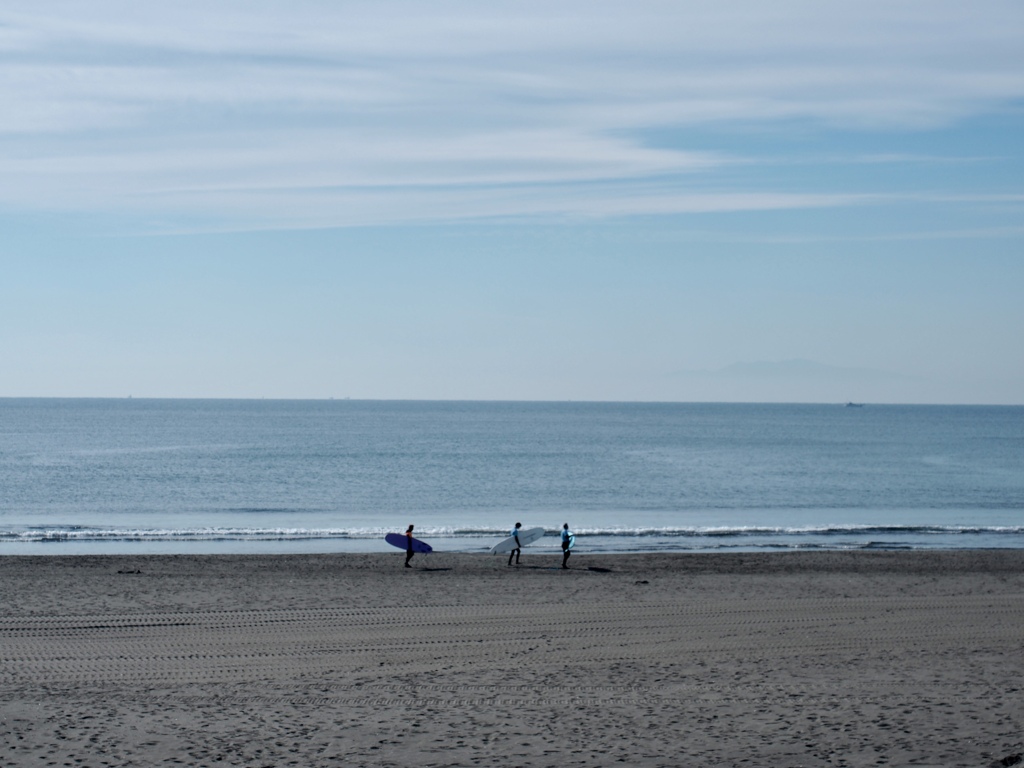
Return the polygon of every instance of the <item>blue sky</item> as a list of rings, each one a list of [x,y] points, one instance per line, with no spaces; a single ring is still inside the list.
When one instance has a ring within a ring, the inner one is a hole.
[[[0,396],[306,397],[836,402],[1023,403],[1024,393],[1024,6],[1018,2],[558,2],[175,2],[172,7],[103,0],[88,3],[8,0],[0,18]]]

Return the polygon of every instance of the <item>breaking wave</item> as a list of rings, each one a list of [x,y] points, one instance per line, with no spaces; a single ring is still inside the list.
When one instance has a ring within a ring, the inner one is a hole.
[[[887,547],[885,540],[903,540],[922,537],[1019,537],[1024,535],[1024,526],[876,526],[841,525],[817,527],[722,526],[718,527],[655,527],[575,528],[577,537],[619,540],[616,549],[630,550],[629,540],[633,540],[637,549],[643,549],[650,540],[659,540],[663,546],[675,540],[681,548],[689,548],[698,541],[733,540],[736,545],[743,546],[744,541],[775,539],[780,545],[785,540],[799,541],[809,539],[823,540],[825,547],[829,539],[869,538],[864,546]],[[393,530],[389,528],[212,527],[182,528],[115,528],[51,525],[12,530],[0,530],[0,543],[73,541],[82,542],[294,541],[311,540],[377,540]],[[424,537],[471,540],[506,536],[505,528],[472,528],[417,526],[417,535]],[[559,534],[556,527],[547,531],[551,537]]]

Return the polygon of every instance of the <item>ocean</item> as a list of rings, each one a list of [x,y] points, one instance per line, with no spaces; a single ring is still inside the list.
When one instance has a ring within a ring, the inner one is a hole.
[[[485,552],[518,521],[550,532],[525,552],[558,552],[558,530],[566,522],[577,536],[576,552],[753,551],[864,549],[1024,548],[1024,407],[967,406],[600,403],[82,399],[0,399],[0,555],[49,554],[391,552],[383,537],[415,523],[417,536],[441,552]]]

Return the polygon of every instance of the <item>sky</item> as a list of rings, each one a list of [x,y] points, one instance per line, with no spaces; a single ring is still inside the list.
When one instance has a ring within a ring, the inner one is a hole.
[[[1024,404],[1024,5],[1017,0],[723,1],[568,0],[540,2],[255,0],[158,3],[4,0],[0,19],[0,397],[178,397]]]

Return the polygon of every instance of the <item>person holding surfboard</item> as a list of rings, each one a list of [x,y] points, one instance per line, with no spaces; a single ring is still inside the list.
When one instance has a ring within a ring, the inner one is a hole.
[[[521,527],[521,522],[516,522],[514,527],[511,532],[511,536],[515,542],[515,547],[511,550],[508,562],[508,566],[512,566],[513,554],[515,557],[516,565],[518,565],[521,552],[521,544],[519,538],[519,530]]]
[[[415,525],[410,524],[407,529],[406,534],[407,547],[406,554],[405,567],[411,567],[410,562],[414,554],[413,543],[414,539],[412,533]]]
[[[432,552],[432,547],[428,544],[418,539],[412,537],[412,533],[414,529],[414,525],[409,525],[404,535],[399,533],[387,533],[384,540],[390,545],[406,551],[405,567],[411,567],[410,561],[414,553],[428,553]]]
[[[568,569],[567,562],[571,554],[570,550],[572,545],[574,542],[574,536],[569,529],[568,523],[564,523],[561,535],[561,545],[563,553],[562,569]]]

